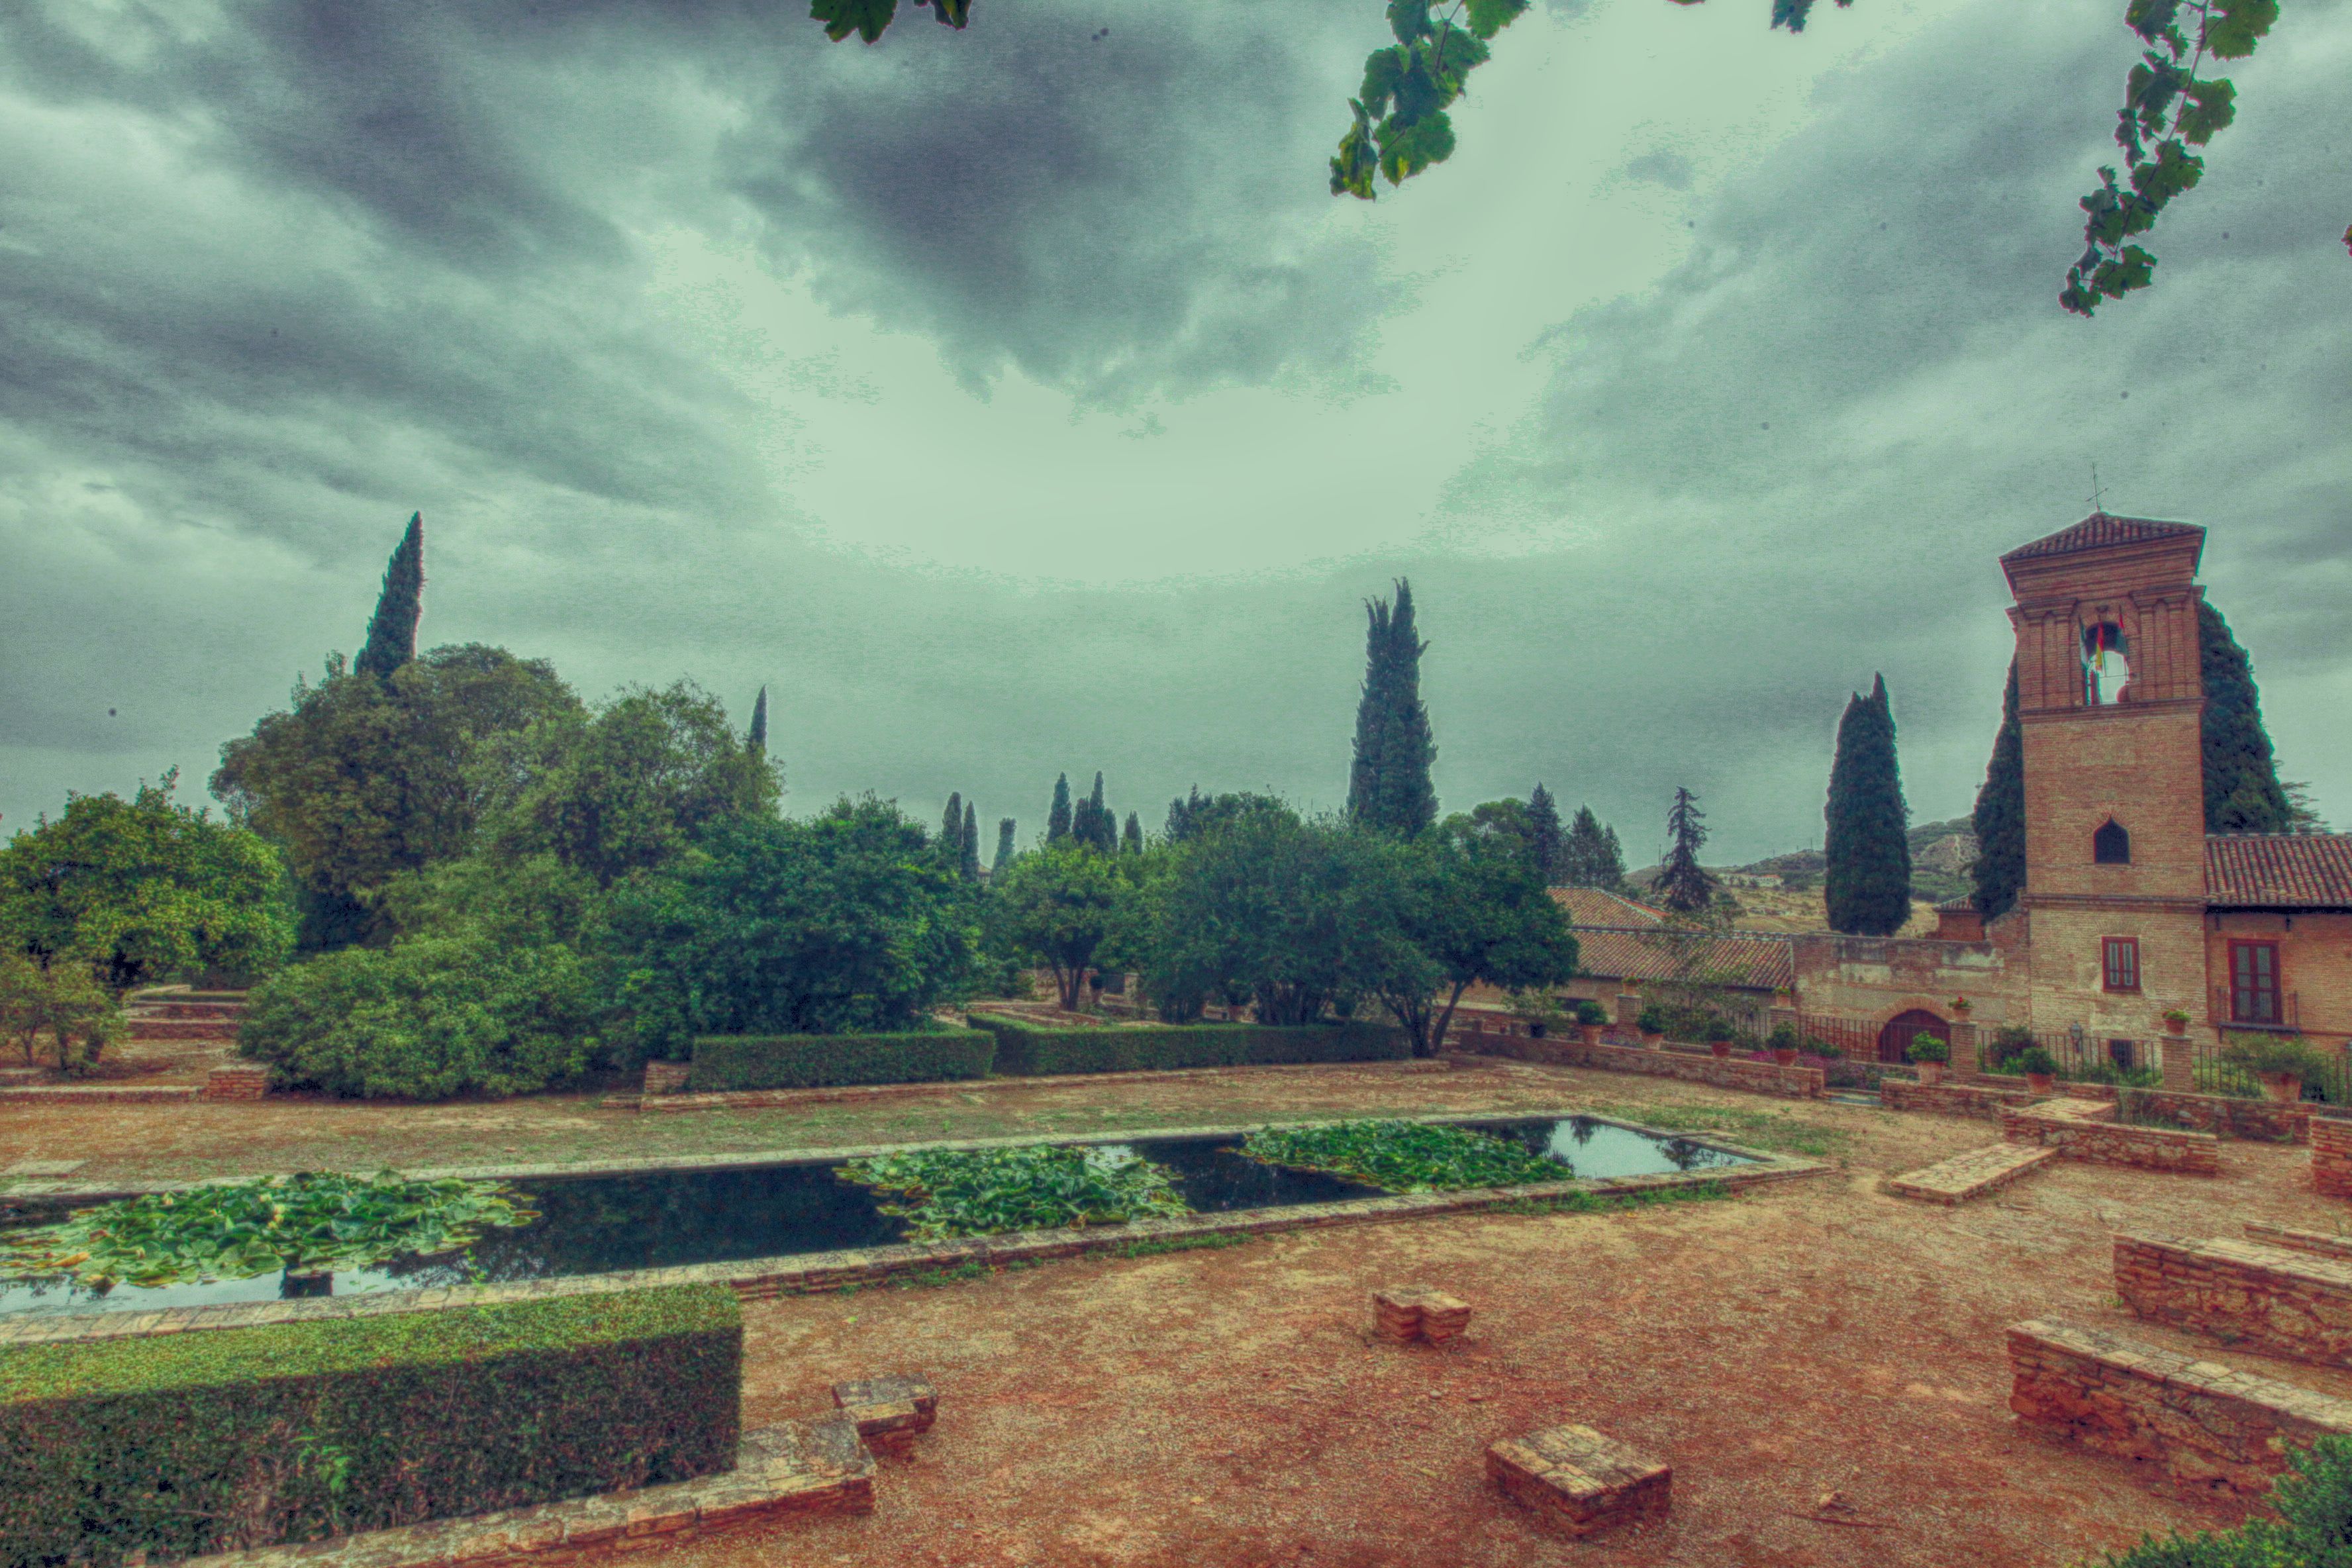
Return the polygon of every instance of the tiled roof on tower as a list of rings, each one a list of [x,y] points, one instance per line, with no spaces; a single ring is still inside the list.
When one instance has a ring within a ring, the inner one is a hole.
[[[2209,836],[2205,843],[2206,895],[2209,905],[2227,907],[2352,909],[2352,835],[2273,836]]]
[[[2003,563],[2111,546],[2186,537],[2202,538],[2205,531],[2198,526],[2161,521],[2115,516],[2097,510],[2071,527],[2012,550],[2000,558]]]

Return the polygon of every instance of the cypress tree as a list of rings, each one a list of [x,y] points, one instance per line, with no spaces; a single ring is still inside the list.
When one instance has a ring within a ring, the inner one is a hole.
[[[992,877],[1003,871],[1011,863],[1014,856],[1014,838],[1017,819],[1008,818],[1000,819],[997,847],[992,868]]]
[[[1559,884],[1563,879],[1566,849],[1556,800],[1540,781],[1532,788],[1528,806],[1531,853],[1548,886]]]
[[[960,859],[961,874],[966,881],[975,883],[980,880],[980,857],[976,807],[967,802],[962,820],[960,845]]]
[[[767,688],[763,685],[759,691],[747,739],[748,747],[759,757],[765,758],[768,735],[768,700]]]
[[[1989,920],[2006,912],[2015,905],[2025,883],[2025,829],[2021,731],[2019,716],[2019,675],[2013,658],[2006,682],[2002,721],[1973,812],[1972,827],[1979,847],[1972,873],[1974,906]]]
[[[1418,639],[1409,580],[1397,579],[1395,601],[1368,600],[1367,663],[1355,736],[1348,807],[1349,818],[1357,825],[1407,836],[1419,833],[1435,822],[1438,804],[1430,774],[1436,751],[1426,711],[1419,695],[1419,658],[1428,647]]]
[[[2201,725],[2205,828],[2210,834],[2275,834],[2289,831],[2294,820],[2291,804],[2278,778],[2272,746],[2262,720],[2250,659],[2216,607],[2200,601],[2200,672],[2206,702]]]
[[[1072,831],[1072,810],[1067,779],[1066,773],[1057,776],[1049,812],[1047,839],[1049,845],[1069,837]]]
[[[1101,853],[1111,854],[1117,852],[1118,826],[1117,816],[1108,808],[1105,799],[1105,784],[1102,773],[1097,770],[1089,796],[1077,809],[1072,829],[1075,838]]]
[[[1854,694],[1842,718],[1825,809],[1824,889],[1830,927],[1842,933],[1877,936],[1893,935],[1910,916],[1911,866],[1907,840],[1907,808],[1902,795],[1891,701],[1882,676],[1868,697]]]
[[[963,856],[962,837],[965,811],[960,792],[951,792],[944,811],[941,824],[940,842],[950,864],[961,864]]]
[[[352,671],[385,679],[403,665],[415,659],[423,587],[421,512],[413,515],[403,539],[390,558],[382,584],[379,599],[366,631],[364,643],[352,666]]]
[[[1601,824],[1588,805],[1580,806],[1571,824],[1564,848],[1560,882],[1564,885],[1591,887],[1614,890],[1622,886],[1624,876],[1622,850],[1614,830]]]
[[[1139,816],[1131,810],[1127,816],[1120,843],[1120,852],[1127,854],[1140,854],[1144,847]]]
[[[1697,856],[1708,835],[1704,824],[1705,815],[1697,806],[1697,797],[1685,788],[1678,787],[1666,826],[1673,844],[1656,887],[1669,909],[1690,914],[1707,909],[1715,899],[1717,880],[1702,867]]]

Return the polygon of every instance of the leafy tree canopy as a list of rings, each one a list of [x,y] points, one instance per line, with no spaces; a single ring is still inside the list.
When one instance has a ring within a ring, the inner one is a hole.
[[[1075,1008],[1080,1001],[1085,975],[1124,917],[1133,889],[1118,858],[1104,857],[1066,837],[1016,858],[994,879],[987,903],[992,940],[1003,949],[1054,970],[1063,1007]]]
[[[1246,816],[1266,813],[1296,819],[1297,814],[1279,796],[1252,792],[1230,792],[1202,796],[1195,785],[1185,797],[1171,799],[1164,837],[1170,844],[1183,843],[1214,831]]]

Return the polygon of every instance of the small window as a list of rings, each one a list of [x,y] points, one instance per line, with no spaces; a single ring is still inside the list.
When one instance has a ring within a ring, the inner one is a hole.
[[[2131,1039],[2110,1038],[2107,1042],[2108,1058],[2112,1065],[2119,1068],[2129,1069],[2136,1067],[2134,1043]]]
[[[2120,628],[2109,621],[2084,628],[2082,637],[2082,665],[2086,706],[2103,706],[2121,700],[2131,674],[2126,655],[2126,640]]]
[[[2119,824],[2110,818],[2095,831],[2094,837],[2094,863],[2105,865],[2130,864],[2129,833]]]
[[[2233,941],[2230,943],[2231,1020],[2240,1024],[2275,1025],[2280,1021],[2280,1005],[2277,943],[2259,941]]]
[[[2109,992],[2137,992],[2140,988],[2137,939],[2129,937],[2109,937],[2103,940],[2104,988]]]

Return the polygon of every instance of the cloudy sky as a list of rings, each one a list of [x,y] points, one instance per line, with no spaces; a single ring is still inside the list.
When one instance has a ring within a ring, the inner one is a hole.
[[[219,748],[362,634],[385,557],[413,509],[427,521],[426,642],[489,641],[551,659],[585,696],[691,675],[744,717],[765,682],[796,811],[869,787],[930,818],[950,788],[1036,829],[1055,773],[1108,773],[1112,800],[1154,824],[1182,788],[1268,787],[1324,805],[1343,795],[1366,595],[1412,577],[1448,808],[1548,784],[1616,822],[1635,858],[1652,851],[1674,785],[1703,794],[1725,861],[1817,843],[1832,733],[1848,690],[1887,675],[1915,816],[1964,813],[1982,775],[2008,648],[1997,552],[2081,517],[2096,462],[2109,509],[2209,525],[2206,582],[2252,651],[2285,773],[2352,823],[2352,265],[2336,237],[2352,216],[2352,0],[2299,0],[2238,79],[2242,114],[2158,234],[2159,287],[2083,322],[2053,304],[2132,53],[2118,0],[1860,0],[1795,36],[1767,31],[1765,0],[1547,0],[1505,35],[1460,109],[1453,162],[1373,205],[1330,198],[1323,165],[1383,16],[1377,0],[979,1],[963,33],[912,12],[877,46],[830,45],[790,0],[23,0],[0,15],[0,827],[178,764],[199,797]]]

